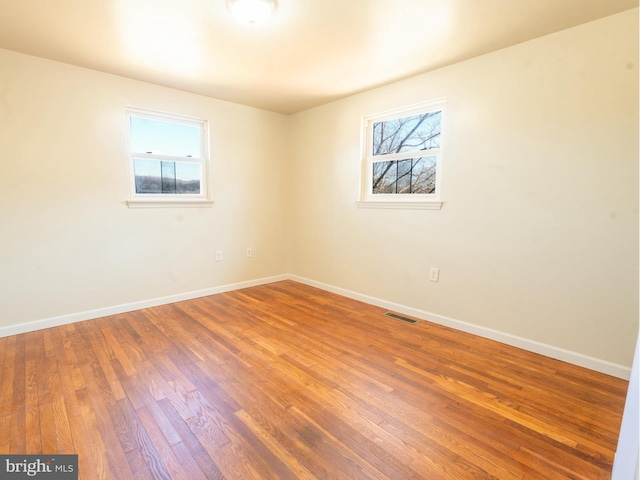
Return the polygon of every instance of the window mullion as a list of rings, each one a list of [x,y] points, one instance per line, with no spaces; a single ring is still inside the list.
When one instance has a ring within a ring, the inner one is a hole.
[[[177,156],[144,152],[132,152],[131,155],[134,158],[156,160],[160,161],[183,162],[188,162],[201,163],[206,161],[203,157],[183,156]]]
[[[369,155],[369,162],[372,163],[387,161],[406,160],[404,159],[418,158],[432,156],[438,156],[440,153],[440,149],[433,148],[435,149],[418,150],[407,152],[386,154],[384,155]]]

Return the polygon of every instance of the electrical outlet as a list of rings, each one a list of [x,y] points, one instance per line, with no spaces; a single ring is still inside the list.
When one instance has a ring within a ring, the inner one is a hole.
[[[439,280],[439,269],[434,267],[431,267],[429,271],[429,280],[433,282],[438,282]]]
[[[222,252],[221,250],[217,250],[215,253],[215,260],[218,262],[222,261]]]
[[[247,248],[246,251],[246,257],[248,258],[252,257],[252,248]]]

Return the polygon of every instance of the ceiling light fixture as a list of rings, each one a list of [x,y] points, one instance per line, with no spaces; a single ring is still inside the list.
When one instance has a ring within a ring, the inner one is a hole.
[[[227,0],[228,8],[237,19],[242,22],[253,26],[265,23],[272,15],[276,7],[276,0]]]

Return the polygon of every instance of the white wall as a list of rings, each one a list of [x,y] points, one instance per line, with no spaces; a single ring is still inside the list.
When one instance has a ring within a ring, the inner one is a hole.
[[[281,274],[285,270],[283,240],[286,235],[284,163],[288,149],[283,141],[289,120],[284,116],[32,57],[0,50],[0,315],[1,327]],[[141,107],[206,119],[210,122],[214,206],[210,208],[130,209],[125,204],[129,194],[128,169],[125,142],[124,106]],[[214,251],[223,250],[223,262],[215,262]],[[253,247],[253,258],[245,258],[245,247]]]
[[[638,30],[636,9],[288,117],[6,51],[0,51],[0,331],[28,322],[290,273],[305,278],[625,366],[630,366],[638,325]],[[358,210],[360,116],[441,96],[448,98],[444,129],[443,209],[439,211]],[[124,203],[129,194],[124,136],[124,106],[137,106],[210,120],[215,205],[211,208],[179,209],[128,209]],[[439,284],[426,280],[429,265],[442,269]],[[214,262],[216,249],[223,250],[224,261]],[[253,259],[244,258],[245,247],[253,247]]]
[[[293,172],[296,203],[292,212],[293,237],[290,246],[289,271],[301,277],[502,332],[627,367],[631,365],[638,320],[638,10],[633,10],[303,112],[293,116]],[[360,162],[360,116],[444,96],[448,98],[443,129],[444,169],[442,183],[443,208],[439,211],[357,209]],[[428,282],[428,266],[440,267],[440,283]]]

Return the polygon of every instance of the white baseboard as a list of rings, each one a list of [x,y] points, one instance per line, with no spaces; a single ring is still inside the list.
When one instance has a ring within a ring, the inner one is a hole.
[[[293,275],[288,275],[291,280],[311,286],[406,315],[459,330],[549,357],[623,379],[629,380],[631,373],[631,369],[625,366],[602,360],[532,340],[473,324],[383,300],[348,290]]]
[[[281,275],[210,288],[166,296],[103,308],[54,317],[0,328],[0,338],[57,326],[119,314],[156,306],[168,304],[241,289],[289,279],[289,275]]]
[[[517,336],[432,313],[398,304],[294,275],[285,274],[276,276],[172,295],[55,317],[0,328],[0,338],[57,326],[163,305],[275,282],[285,280],[291,280],[400,313],[476,335],[603,373],[628,380],[632,370],[627,367]]]

